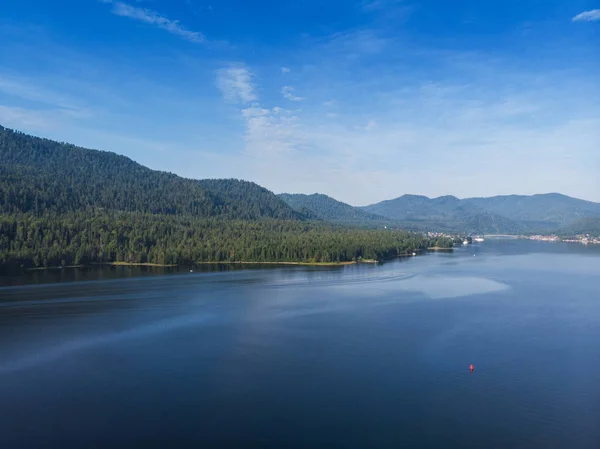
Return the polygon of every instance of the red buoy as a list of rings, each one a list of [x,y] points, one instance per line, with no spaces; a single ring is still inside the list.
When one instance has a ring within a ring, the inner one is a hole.
[[[469,367],[470,372],[473,372],[474,370],[474,366],[472,363]]]

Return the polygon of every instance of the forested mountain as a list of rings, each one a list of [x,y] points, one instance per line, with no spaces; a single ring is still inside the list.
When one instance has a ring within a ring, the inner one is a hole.
[[[367,212],[334,199],[326,195],[318,194],[307,195],[301,194],[280,194],[279,197],[295,210],[306,215],[307,213],[317,218],[336,223],[355,226],[382,227],[393,222],[393,220]]]
[[[454,197],[445,197],[447,201],[441,201],[438,203],[437,199],[432,200],[424,196],[416,195],[404,195],[398,198],[381,202],[373,205],[368,206],[361,208],[365,211],[399,221],[442,221],[450,219],[452,215],[448,212],[455,208],[461,201]]]
[[[363,259],[383,259],[434,246],[453,246],[449,239],[431,239],[404,231],[348,229],[319,221],[313,212],[299,213],[271,192],[253,183],[235,180],[190,180],[168,173],[150,170],[125,157],[108,152],[83,149],[72,145],[34,137],[0,127],[0,269],[11,267],[41,267],[77,264],[112,262],[169,264],[193,264],[203,262],[241,261],[256,262],[342,262]]]
[[[149,169],[127,158],[110,152],[91,150],[11,131],[0,126],[0,266],[34,267],[99,262],[113,262],[175,264],[227,261],[269,261],[340,262],[368,258],[382,259],[433,246],[452,246],[450,239],[433,239],[396,229],[464,233],[515,233],[555,231],[565,234],[600,234],[600,204],[575,199],[558,194],[461,199],[451,196],[431,199],[423,196],[408,195],[362,208],[354,207],[324,195],[276,195],[254,183],[237,180],[193,180]],[[341,224],[380,229],[366,230],[343,228]]]
[[[232,219],[255,219],[262,218],[285,219],[299,219],[303,217],[269,191],[253,183],[235,180],[191,180],[169,173],[151,170],[123,156],[108,152],[84,149],[71,145],[34,137],[0,127],[0,212],[8,213],[31,212],[37,214],[52,212],[61,214],[79,211],[86,208],[156,214],[187,215],[206,218],[217,217]]]
[[[589,217],[587,218],[580,219],[568,225],[563,227],[556,232],[556,234],[567,236],[570,236],[588,234],[594,236],[600,236],[600,217]]]
[[[516,221],[526,222],[536,227],[552,229],[564,226],[586,217],[600,217],[600,204],[553,193],[528,196],[517,195],[499,196],[488,198],[471,198],[464,201],[482,208],[492,213],[504,216]]]
[[[600,217],[600,204],[581,200],[558,194],[543,194],[530,196],[500,196],[488,198],[475,198],[461,199],[451,196],[447,196],[431,199],[425,196],[407,195],[391,200],[364,207],[363,210],[402,222],[405,227],[411,228],[411,224],[419,224],[424,227],[449,230],[454,229],[467,232],[486,233],[503,233],[548,232],[555,231],[585,217]]]
[[[477,233],[503,233],[507,232],[516,233],[523,232],[525,227],[508,219],[491,213],[475,206],[464,203],[456,197],[448,196],[432,199],[423,196],[411,195],[405,195],[395,200],[385,201],[376,205],[363,208],[354,207],[325,195],[282,194],[278,196],[298,212],[312,215],[323,220],[346,225],[372,227],[382,227],[387,226],[417,231],[435,231]]]
[[[108,212],[88,214],[84,212],[57,216],[11,215],[0,215],[0,260],[13,265],[34,266],[51,266],[120,261],[129,263],[192,264],[203,262],[242,261],[265,262],[283,261],[326,262],[344,262],[363,258],[381,260],[434,246],[451,246],[452,242],[447,239],[432,240],[419,235],[401,231],[363,230],[294,221],[267,220],[253,221],[214,219],[200,219],[189,216],[157,215],[122,212]]]
[[[397,221],[408,228],[418,227],[430,230],[439,230],[478,233],[519,233],[524,231],[527,226],[496,214],[452,196],[447,196],[431,199],[424,196],[410,195],[404,195],[393,200],[386,201],[361,208],[365,211],[383,216]]]

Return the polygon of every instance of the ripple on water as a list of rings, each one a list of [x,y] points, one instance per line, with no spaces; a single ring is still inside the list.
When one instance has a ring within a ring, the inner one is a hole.
[[[438,276],[434,275],[430,276],[405,274],[400,276],[393,277],[380,281],[376,280],[368,282],[377,284],[375,289],[371,290],[360,290],[360,296],[368,295],[375,296],[383,294],[389,294],[395,291],[400,292],[408,292],[419,293],[428,298],[435,299],[455,298],[499,292],[505,291],[511,289],[510,285],[487,278],[470,276]],[[337,287],[345,289],[350,293],[353,291],[353,286],[345,284]]]
[[[355,273],[350,276],[337,274],[323,275],[301,279],[294,277],[287,279],[277,279],[269,282],[269,286],[274,288],[283,287],[302,287],[306,286],[315,287],[331,286],[331,287],[362,284],[378,284],[404,280],[413,277],[415,274],[407,273],[391,273],[387,272],[375,273],[367,272],[365,273]]]

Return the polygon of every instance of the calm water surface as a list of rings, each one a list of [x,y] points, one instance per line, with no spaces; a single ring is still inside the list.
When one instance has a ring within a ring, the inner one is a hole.
[[[27,283],[0,288],[0,448],[186,448],[215,447],[256,448],[600,448],[600,248],[577,245],[489,240],[478,246],[392,262],[381,266],[351,266],[339,268],[292,267],[192,273],[183,270],[162,275],[138,269],[75,271],[4,279],[4,284]],[[477,368],[471,375],[467,369],[471,362]],[[36,284],[51,280],[74,281]]]

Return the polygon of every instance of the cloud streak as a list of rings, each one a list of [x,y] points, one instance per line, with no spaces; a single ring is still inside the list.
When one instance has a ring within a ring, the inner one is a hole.
[[[408,193],[417,193],[429,195],[485,196],[506,193],[535,193],[558,190],[571,195],[592,198],[600,194],[598,189],[585,192],[584,185],[594,185],[595,175],[585,167],[600,163],[594,149],[600,135],[600,112],[596,106],[600,93],[595,83],[583,77],[565,78],[563,72],[525,73],[512,67],[509,61],[463,55],[443,64],[448,73],[444,80],[423,83],[418,77],[403,77],[399,86],[397,71],[370,73],[372,80],[366,85],[357,80],[346,80],[343,73],[331,71],[328,76],[341,80],[327,89],[314,89],[300,111],[277,107],[277,97],[268,85],[261,86],[265,98],[258,99],[259,85],[252,84],[253,102],[240,104],[239,110],[245,129],[244,136],[245,152],[240,156],[242,177],[247,177],[277,192],[287,191],[309,193],[318,191],[355,205],[366,204]],[[524,155],[536,162],[538,168],[533,173],[527,164],[518,164]],[[506,173],[521,181],[507,190]],[[283,86],[281,94],[295,96],[292,86]],[[356,178],[364,181],[360,190],[354,188]],[[464,72],[466,66],[470,74],[468,78],[455,76]],[[354,95],[367,90],[368,96]]]
[[[217,85],[220,90],[227,101],[233,103],[242,103],[246,104],[256,100],[257,98],[253,81],[253,75],[248,68],[242,65],[234,65],[229,67],[221,69],[217,71]]]
[[[579,14],[575,16],[572,20],[573,22],[584,21],[600,21],[600,9],[593,9],[595,10],[586,11]]]
[[[251,157],[259,157],[271,160],[292,155],[302,150],[305,144],[298,118],[293,112],[276,106],[270,109],[253,107],[242,110],[241,113],[245,120],[246,132],[244,138],[246,145],[246,154]]]
[[[136,7],[120,1],[110,0],[101,0],[102,3],[112,4],[112,13],[118,16],[125,17],[154,26],[184,39],[190,42],[201,44],[206,43],[206,38],[202,33],[189,30],[182,26],[178,20],[172,20],[160,15],[155,11],[145,8]]]
[[[540,58],[528,52],[514,54],[450,45],[415,44],[408,33],[397,34],[383,15],[401,7],[402,3],[381,0],[370,5],[374,13],[359,15],[369,22],[354,28],[333,28],[324,35],[302,38],[302,43],[283,54],[246,42],[240,51],[198,56],[197,35],[176,22],[144,7],[158,3],[111,0],[100,6],[109,22],[126,17],[181,46],[182,50],[166,56],[171,63],[149,67],[123,55],[117,47],[107,58],[63,48],[37,36],[13,38],[12,58],[5,57],[7,68],[0,72],[0,122],[26,131],[86,146],[121,152],[146,165],[192,177],[238,177],[252,180],[277,192],[325,193],[351,204],[366,204],[408,193],[430,195],[484,196],[502,193],[532,193],[551,190],[600,201],[597,172],[600,165],[600,88],[597,77],[599,63],[586,33],[579,53],[558,45],[559,41],[540,42]],[[577,25],[595,25],[593,10],[577,15]],[[137,49],[145,58],[156,57],[153,47],[140,43]],[[575,32],[572,12],[561,26]],[[17,60],[37,62],[27,70]],[[31,50],[24,53],[22,42],[29,42]],[[145,136],[136,141],[117,137]],[[566,56],[578,62],[565,66]],[[205,157],[218,147],[218,155]],[[1,45],[0,54],[11,56]],[[164,149],[152,147],[158,141]],[[135,23],[125,19],[126,27]]]
[[[13,107],[4,105],[0,105],[0,123],[5,126],[11,127],[17,129],[30,129],[38,131],[50,129],[55,123],[56,116],[52,110],[50,113],[43,113],[38,111],[34,111],[20,107]]]
[[[287,160],[296,156],[306,147],[306,140],[298,117],[294,111],[277,106],[267,107],[261,106],[254,81],[254,75],[245,65],[237,64],[217,70],[217,84],[225,100],[230,103],[236,104],[245,127],[244,138],[245,147],[243,156],[249,158],[246,162],[246,169],[255,166],[256,160],[266,161]],[[289,92],[285,88],[281,91]],[[293,98],[298,98],[290,93]]]
[[[401,0],[364,0],[358,4],[362,11],[369,12],[381,10],[385,8],[396,6],[404,2]]]
[[[0,73],[0,93],[20,98],[31,101],[54,105],[66,109],[78,109],[73,104],[73,102],[62,95],[28,82],[24,80],[6,76]]]
[[[291,86],[283,86],[281,90],[281,93],[284,98],[291,101],[302,101],[306,98],[295,95],[295,88]]]

